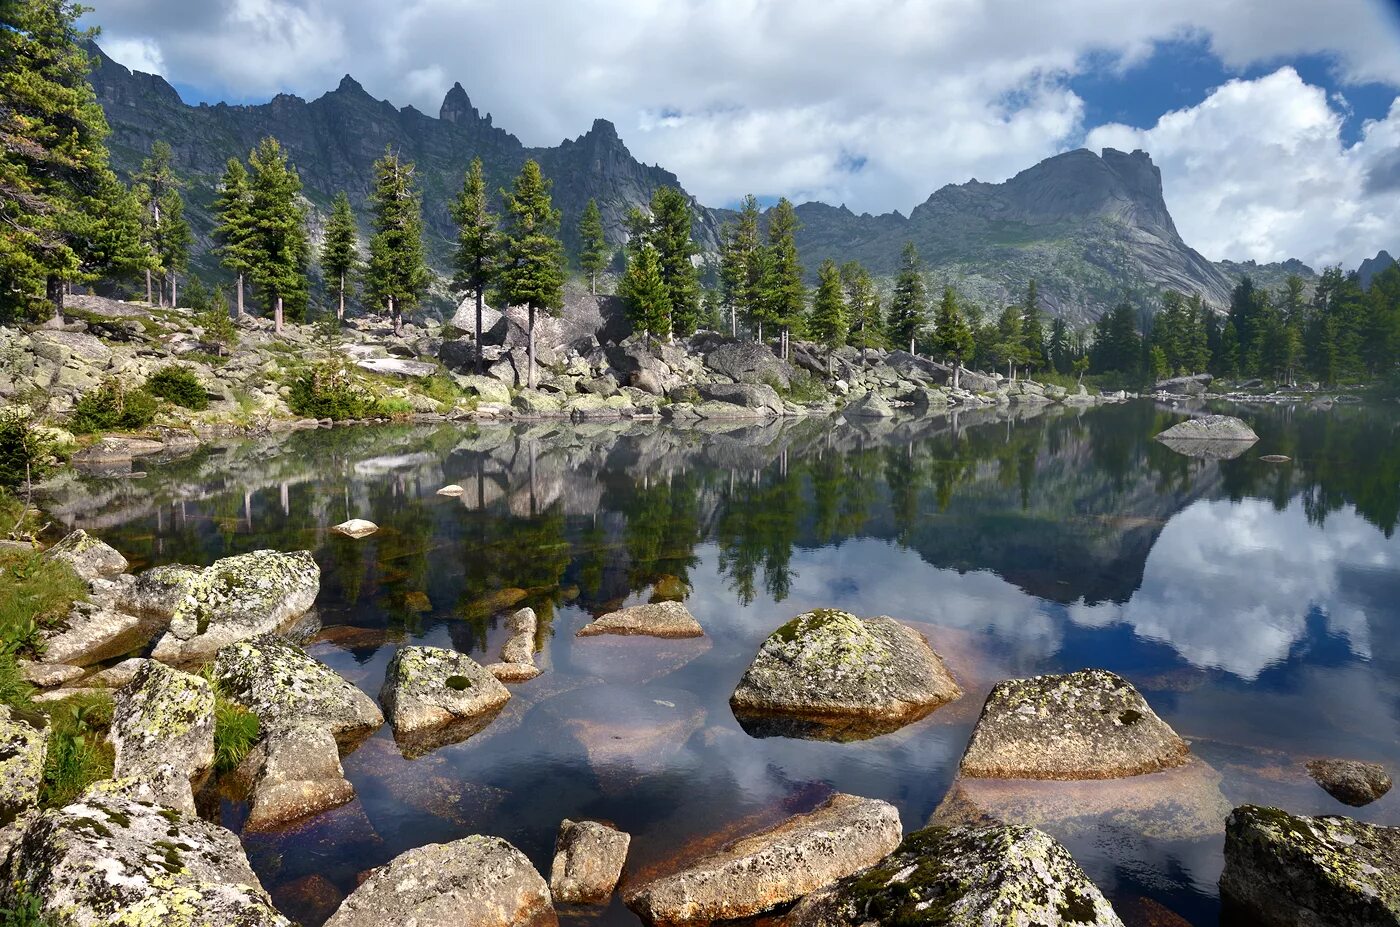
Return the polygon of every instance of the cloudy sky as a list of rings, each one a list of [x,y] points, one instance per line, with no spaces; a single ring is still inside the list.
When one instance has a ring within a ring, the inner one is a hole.
[[[282,90],[314,99],[350,71],[373,95],[434,114],[452,81],[461,81],[475,104],[529,145],[551,145],[584,132],[596,116],[611,119],[636,157],[669,168],[704,202],[723,206],[746,192],[844,204],[859,212],[908,211],[944,183],[1001,180],[1047,156],[1079,146],[1147,149],[1163,171],[1167,201],[1186,240],[1212,258],[1354,263],[1381,248],[1400,249],[1400,108],[1400,1],[1384,0],[1066,0],[1048,5],[1005,0],[404,0],[89,0],[107,52],[129,67],[163,74],[191,101],[259,102]]]

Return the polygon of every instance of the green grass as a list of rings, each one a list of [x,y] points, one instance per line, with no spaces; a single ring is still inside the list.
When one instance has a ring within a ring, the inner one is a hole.
[[[238,767],[258,740],[261,733],[259,719],[255,714],[225,696],[214,672],[214,665],[212,661],[204,667],[201,674],[209,683],[215,697],[215,719],[214,738],[215,770],[220,773],[228,772]]]
[[[23,679],[15,654],[0,650],[0,704],[21,711],[30,711],[33,707],[32,697],[34,688]]]
[[[80,694],[68,699],[43,706],[49,715],[49,735],[40,793],[40,806],[48,808],[63,807],[79,797],[92,783],[112,777],[114,753],[106,737],[112,718],[113,702],[109,692]]]
[[[67,616],[74,602],[86,599],[87,585],[62,561],[46,558],[38,551],[20,550],[2,550],[0,554],[0,649],[8,653],[29,656],[42,656],[41,633],[56,626]]]
[[[442,374],[436,374],[418,382],[418,389],[421,394],[449,406],[454,406],[465,394],[459,389],[449,376]]]

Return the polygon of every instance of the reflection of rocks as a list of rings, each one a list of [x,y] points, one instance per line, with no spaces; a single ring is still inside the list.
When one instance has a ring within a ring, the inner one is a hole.
[[[214,693],[205,679],[169,668],[155,661],[145,661],[131,682],[116,694],[109,738],[115,749],[114,778],[143,777],[165,763],[173,766],[182,774],[183,786],[170,798],[169,805],[187,814],[195,813],[192,786],[197,785],[211,768],[214,760]]]
[[[757,915],[774,910],[879,861],[900,843],[901,827],[897,810],[885,802],[839,793],[811,813],[796,816],[775,827],[744,838],[672,874],[656,879],[628,892],[625,903],[648,924],[658,927],[692,927]]]
[[[1341,817],[1307,817],[1291,815],[1277,809],[1245,805],[1234,810],[1227,825],[1224,871],[1219,884],[1223,900],[1251,919],[1271,927],[1298,925],[1391,925],[1400,924],[1400,828],[1371,825]]]
[[[629,607],[605,614],[578,630],[577,636],[584,637],[609,634],[624,635],[643,635],[661,638],[688,638],[704,636],[703,628],[682,603],[677,601],[663,601]]]
[[[1392,786],[1391,778],[1384,768],[1378,764],[1338,759],[1318,759],[1307,763],[1308,772],[1319,785],[1340,802],[1355,807],[1364,806],[1384,796]]]
[[[758,737],[770,733],[855,740],[899,728],[963,694],[941,660],[918,632],[888,617],[861,619],[839,610],[821,609],[793,618],[766,639],[729,701],[739,720]],[[800,724],[764,724],[775,717],[780,721],[795,719]]]
[[[1178,768],[1115,780],[1072,781],[958,778],[931,818],[929,823],[950,826],[992,822],[1037,827],[1050,832],[1062,840],[1101,836],[1105,842],[1125,832],[1163,841],[1207,839],[1221,834],[1231,806],[1221,791],[1221,775],[1205,763],[1194,760]]]
[[[1105,670],[1085,670],[1074,673],[1004,681],[992,689],[962,760],[961,775],[969,777],[1042,779],[1105,779],[1132,776],[1180,765],[1188,760],[1188,746],[1155,714],[1131,683]]]
[[[382,927],[393,924],[412,924],[416,927],[543,927],[557,923],[547,884],[522,853],[506,841],[495,837],[471,836],[445,844],[430,844],[405,852],[375,872],[345,900],[325,927]]]
[[[620,880],[630,842],[629,835],[605,824],[593,821],[572,821],[567,819],[562,822],[556,843],[550,878],[550,890],[555,903],[588,904],[605,904]]]
[[[1233,417],[1222,415],[1208,415],[1198,418],[1188,419],[1158,434],[1156,440],[1183,455],[1214,459],[1232,459],[1244,453],[1259,438],[1245,422]]]
[[[541,706],[541,711],[555,720],[582,745],[594,770],[601,777],[618,772],[649,770],[664,767],[682,750],[692,734],[704,725],[705,709],[693,694],[681,690],[661,688],[639,688],[609,685],[588,687],[556,696]]]
[[[509,692],[496,677],[465,654],[434,647],[401,647],[388,664],[380,699],[405,757],[413,758],[444,745],[465,740],[487,726],[511,696]]]
[[[1181,455],[1208,460],[1232,460],[1243,455],[1251,446],[1249,442],[1237,440],[1218,440],[1206,438],[1184,438],[1160,436],[1156,439],[1165,446]]]
[[[1028,827],[929,827],[908,836],[893,854],[873,867],[803,899],[783,921],[787,927],[885,927],[916,924],[931,927],[971,927],[975,925],[1095,925],[1099,927],[1122,927],[1122,923],[1102,894],[1065,849],[1046,834]]]

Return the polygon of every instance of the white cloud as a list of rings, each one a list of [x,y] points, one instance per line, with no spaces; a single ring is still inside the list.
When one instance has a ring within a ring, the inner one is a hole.
[[[108,55],[132,69],[148,73],[163,74],[167,70],[159,45],[152,38],[135,38],[105,33],[101,38],[101,44]]]

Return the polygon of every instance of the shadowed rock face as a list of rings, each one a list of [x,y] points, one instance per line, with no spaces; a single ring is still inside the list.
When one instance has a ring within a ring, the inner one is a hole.
[[[605,904],[619,881],[630,844],[630,836],[610,826],[594,821],[573,821],[565,819],[557,839],[550,880],[551,895],[556,903]]]
[[[1085,670],[1074,673],[1004,681],[992,689],[961,762],[962,776],[1015,779],[1110,779],[1167,769],[1186,763],[1189,753],[1186,743],[1156,715],[1131,683],[1105,670]]]
[[[1359,927],[1400,924],[1400,828],[1371,825],[1341,817],[1308,817],[1291,815],[1277,809],[1245,805],[1234,810],[1226,828],[1225,867],[1219,882],[1223,900],[1257,922],[1272,927],[1290,925],[1355,925]]]
[[[1308,763],[1308,772],[1318,784],[1337,800],[1354,807],[1363,806],[1384,796],[1392,786],[1392,779],[1383,767],[1377,764],[1337,759],[1319,759]]]
[[[1065,849],[1045,833],[1026,827],[991,826],[950,828],[932,826],[908,836],[892,854],[877,865],[803,899],[786,918],[784,927],[846,927],[920,924],[935,927],[979,927],[987,924],[1122,927],[1122,923],[1102,894]]]

